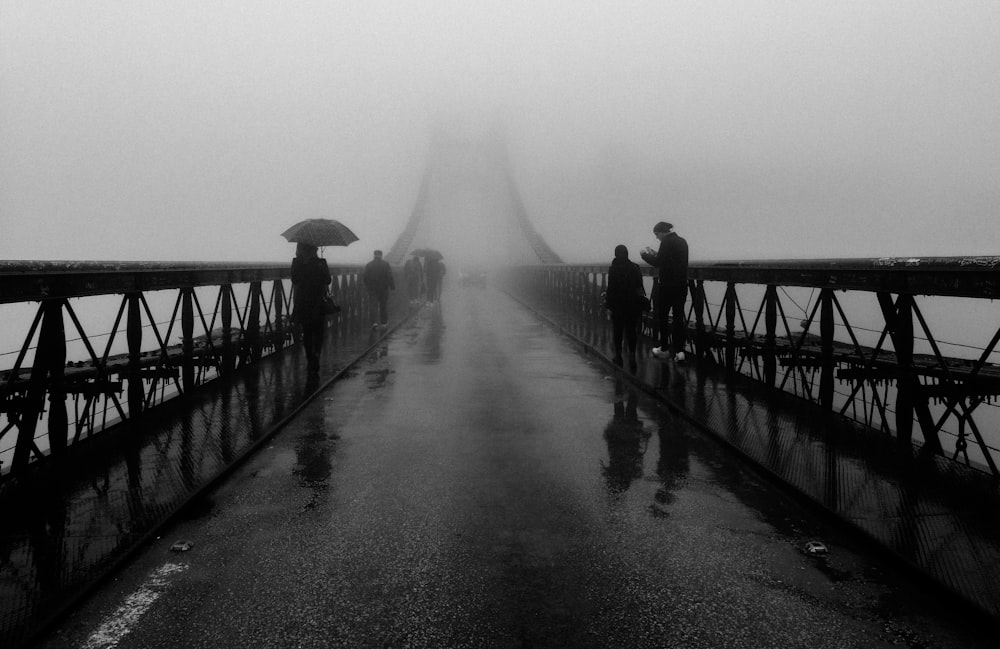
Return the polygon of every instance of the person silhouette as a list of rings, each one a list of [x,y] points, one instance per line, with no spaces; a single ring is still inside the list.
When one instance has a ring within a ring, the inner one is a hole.
[[[429,302],[434,302],[440,299],[443,278],[446,273],[446,268],[439,255],[430,255],[425,260],[425,271],[427,287],[427,298]]]
[[[651,350],[653,356],[660,359],[673,358],[678,362],[683,362],[685,358],[684,348],[687,326],[684,308],[687,295],[687,280],[689,260],[689,250],[687,241],[674,232],[672,223],[660,222],[653,227],[654,235],[660,243],[657,251],[647,246],[640,254],[642,259],[658,269],[657,285],[654,292],[653,309],[657,322],[659,345]]]
[[[608,271],[605,304],[611,315],[613,332],[612,338],[614,353],[613,362],[620,367],[624,365],[623,354],[623,339],[627,346],[630,370],[635,373],[637,369],[636,352],[639,325],[641,319],[643,299],[645,295],[641,272],[638,265],[629,260],[627,247],[619,244],[614,251],[614,257]]]
[[[292,317],[300,329],[302,342],[307,361],[307,368],[310,373],[318,373],[320,353],[323,345],[326,316],[324,302],[332,277],[325,259],[318,257],[318,247],[309,243],[299,242],[296,248],[296,255],[292,262],[291,273],[294,300]]]
[[[423,281],[422,275],[423,269],[417,256],[412,256],[404,264],[403,271],[408,299],[412,306],[419,300],[421,293],[421,288]]]
[[[365,267],[362,277],[364,284],[371,294],[377,305],[377,321],[372,325],[372,329],[387,329],[388,317],[388,292],[395,289],[394,277],[391,266],[383,259],[381,250],[374,250],[372,260]]]

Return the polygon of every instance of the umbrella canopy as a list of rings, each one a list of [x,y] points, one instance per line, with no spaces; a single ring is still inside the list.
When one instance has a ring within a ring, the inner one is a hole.
[[[329,246],[346,246],[359,239],[349,228],[338,221],[331,219],[307,219],[297,223],[280,234],[290,242],[311,244],[318,247]]]
[[[428,259],[434,259],[439,260],[443,258],[443,255],[438,251],[434,249],[424,248],[419,248],[412,251],[412,255],[420,256],[424,257]]]

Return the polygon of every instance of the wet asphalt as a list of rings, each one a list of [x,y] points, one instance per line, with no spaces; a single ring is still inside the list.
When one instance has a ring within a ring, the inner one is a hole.
[[[428,305],[313,402],[263,450],[207,495],[40,643],[40,647],[692,647],[995,647],[918,584],[855,545],[827,520],[816,517],[658,402],[616,377],[611,368],[495,290],[453,287],[434,305]],[[804,550],[809,541],[822,541],[829,552],[812,556]],[[170,550],[179,540],[191,543],[187,551]]]

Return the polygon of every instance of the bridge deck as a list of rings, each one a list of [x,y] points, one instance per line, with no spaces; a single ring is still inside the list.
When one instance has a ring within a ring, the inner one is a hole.
[[[95,455],[78,476],[62,476],[21,508],[5,493],[4,563],[0,564],[0,640],[15,641],[71,601],[77,612],[40,640],[43,646],[154,646],[165,637],[171,646],[409,646],[870,646],[873,635],[884,643],[937,641],[941,646],[990,646],[937,591],[793,499],[704,434],[708,429],[765,469],[995,617],[999,541],[996,492],[990,483],[946,465],[902,463],[876,443],[841,435],[835,445],[823,440],[815,412],[704,367],[643,360],[634,379],[612,373],[604,360],[555,333],[497,291],[455,290],[380,341],[358,334],[329,349],[323,382],[356,357],[362,361],[310,401],[318,385],[303,379],[298,354],[266,361],[241,380],[207,390],[185,407],[166,412],[142,441]],[[82,603],[72,601],[85,585],[142,539],[147,541],[106,585]],[[255,445],[261,448],[212,492],[190,501],[193,494]],[[594,352],[605,335],[543,312]],[[146,539],[158,520],[180,510],[173,526]],[[824,541],[830,554],[813,556],[803,550],[812,539]],[[195,543],[188,552],[171,553],[170,546],[181,539]],[[687,414],[662,407],[667,399]]]

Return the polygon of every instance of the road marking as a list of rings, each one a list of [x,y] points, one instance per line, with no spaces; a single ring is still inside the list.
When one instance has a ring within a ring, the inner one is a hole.
[[[168,563],[155,570],[141,587],[130,595],[116,611],[105,619],[95,632],[91,634],[82,649],[110,649],[116,646],[138,623],[141,618],[169,586],[170,577],[184,571],[188,568],[187,564]]]

